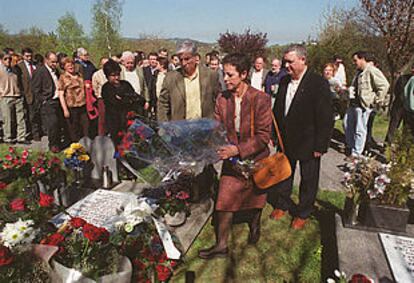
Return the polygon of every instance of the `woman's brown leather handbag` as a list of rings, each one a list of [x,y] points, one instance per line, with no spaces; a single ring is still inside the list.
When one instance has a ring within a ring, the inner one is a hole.
[[[267,157],[255,162],[255,168],[253,174],[253,179],[256,185],[260,189],[266,189],[283,181],[290,177],[292,172],[291,168],[290,163],[287,157],[284,153],[285,151],[283,143],[276,120],[272,112],[272,118],[275,129],[279,143],[282,152],[277,152]],[[253,127],[254,123],[254,116],[253,110],[251,114],[252,120],[252,127],[251,131],[254,135]]]

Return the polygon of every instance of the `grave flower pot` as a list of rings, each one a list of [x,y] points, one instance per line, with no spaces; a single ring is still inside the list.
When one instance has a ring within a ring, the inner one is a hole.
[[[360,219],[363,225],[376,228],[400,232],[405,232],[410,212],[406,206],[402,207],[397,207],[388,205],[384,205],[374,201],[368,201],[370,202],[365,202],[361,205],[360,214]]]
[[[351,198],[347,197],[345,200],[345,202],[343,214],[343,222],[349,225],[357,225],[359,222],[358,218],[360,206],[360,203],[356,204]]]
[[[164,215],[164,219],[166,224],[172,227],[175,227],[183,225],[186,221],[186,213],[183,211],[179,212],[176,212],[173,216],[168,213]]]

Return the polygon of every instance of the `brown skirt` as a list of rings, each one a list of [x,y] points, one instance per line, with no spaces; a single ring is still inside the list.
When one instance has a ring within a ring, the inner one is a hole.
[[[223,164],[222,174],[220,179],[218,195],[216,203],[216,211],[226,211],[233,212],[251,209],[260,209],[265,206],[267,194],[262,190],[258,190],[252,181],[246,179],[232,169],[232,165],[227,160]]]

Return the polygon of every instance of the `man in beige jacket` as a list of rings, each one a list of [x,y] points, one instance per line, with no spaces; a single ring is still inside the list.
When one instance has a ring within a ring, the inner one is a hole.
[[[210,118],[214,118],[214,111],[215,101],[219,88],[219,82],[217,73],[205,67],[198,65],[196,61],[196,46],[191,41],[185,41],[179,47],[177,51],[181,64],[181,68],[167,73],[165,77],[158,101],[158,110],[157,117],[159,121],[182,120],[187,119]]]
[[[350,106],[344,118],[344,123],[346,142],[348,153],[352,156],[357,156],[362,155],[364,148],[367,136],[368,123],[369,117],[373,109],[377,105],[383,105],[389,88],[389,83],[382,72],[372,64],[368,62],[369,53],[364,51],[359,51],[353,54],[353,61],[357,69],[357,74],[354,79],[352,84],[353,90],[350,96]]]

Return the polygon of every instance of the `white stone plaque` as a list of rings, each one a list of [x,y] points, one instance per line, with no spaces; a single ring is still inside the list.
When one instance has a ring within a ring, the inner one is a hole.
[[[79,217],[96,226],[100,227],[104,227],[109,231],[113,231],[114,226],[111,220],[117,215],[118,215],[121,209],[129,199],[138,197],[132,193],[124,193],[99,189],[87,196],[70,207],[67,211],[72,217]],[[68,219],[68,215],[62,213],[57,215],[51,220],[57,227]]]
[[[405,237],[382,233],[378,233],[385,251],[385,253],[393,275],[396,282],[402,282],[400,283],[410,282],[414,282],[414,238]]]

